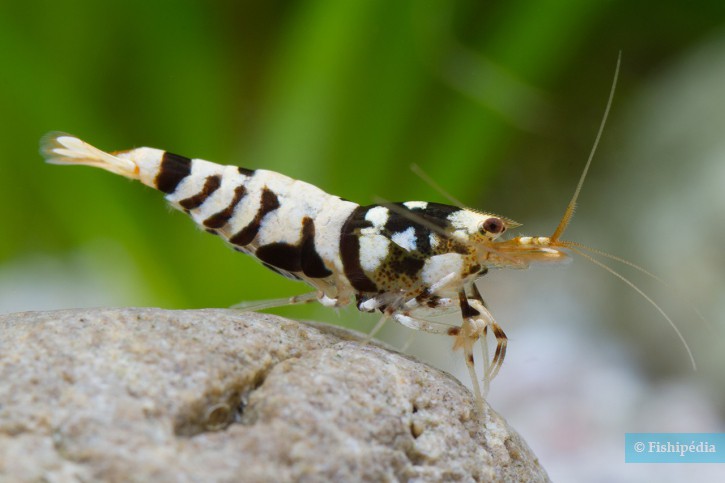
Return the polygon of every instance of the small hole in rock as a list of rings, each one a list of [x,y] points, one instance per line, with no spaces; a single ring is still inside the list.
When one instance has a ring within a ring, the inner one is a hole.
[[[213,394],[201,394],[198,401],[190,404],[174,417],[174,431],[177,436],[190,437],[205,432],[226,430],[231,424],[248,424],[243,421],[243,415],[247,408],[251,394],[265,382],[266,371],[260,371],[239,384],[231,384],[228,390],[222,393],[218,390],[213,391]]]
[[[229,424],[232,413],[230,406],[225,403],[219,403],[209,407],[206,412],[204,420],[204,425],[207,430],[214,431],[224,429]]]

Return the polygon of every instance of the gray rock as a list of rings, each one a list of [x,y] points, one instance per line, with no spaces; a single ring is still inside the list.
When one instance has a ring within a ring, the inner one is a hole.
[[[338,328],[297,322],[270,315],[224,310],[169,311],[154,309],[92,309],[51,312],[29,312],[0,316],[0,480],[23,481],[310,481],[549,481],[531,450],[497,413],[487,407],[482,415],[475,411],[471,393],[451,376],[376,344],[366,344],[355,334]]]

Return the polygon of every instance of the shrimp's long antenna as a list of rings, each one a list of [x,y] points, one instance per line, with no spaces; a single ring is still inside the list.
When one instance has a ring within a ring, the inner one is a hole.
[[[612,254],[575,242],[569,241],[560,241],[559,245],[570,248],[577,248],[595,255],[604,257],[617,262],[628,266],[633,269],[638,271],[658,282],[670,290],[676,293],[685,300],[693,311],[703,323],[707,324],[712,329],[711,325],[691,300],[678,293],[667,281],[642,267],[630,261]]]
[[[623,258],[582,244],[577,242],[567,241],[562,241],[558,242],[564,247],[575,248],[589,252],[594,255],[601,256],[625,265],[653,279],[660,283],[665,287],[672,288],[665,280],[642,267],[630,261]]]
[[[609,266],[570,244],[566,244],[567,248],[593,263],[599,266],[613,275],[628,285],[634,290],[656,309],[667,321],[678,337],[684,346],[690,359],[693,370],[696,371],[697,367],[693,354],[683,335],[676,325],[672,320],[656,302],[632,282]]]
[[[619,75],[621,60],[621,50],[618,57],[613,80],[609,96],[603,117],[591,151],[588,160],[582,173],[573,196],[570,201],[563,216],[556,229],[550,238],[551,242],[555,244],[560,239],[571,220],[574,214],[576,207],[577,200],[599,143],[610,111]]]

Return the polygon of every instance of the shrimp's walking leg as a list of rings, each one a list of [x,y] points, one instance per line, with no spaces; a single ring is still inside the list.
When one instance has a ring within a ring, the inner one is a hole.
[[[467,296],[468,303],[480,313],[486,324],[483,331],[483,337],[481,338],[482,350],[486,359],[485,366],[485,377],[486,387],[495,378],[501,368],[506,354],[508,339],[505,333],[497,323],[490,312],[489,312],[478,288],[474,284],[469,287],[470,292]],[[486,343],[486,337],[490,326],[497,343],[496,350],[493,359],[489,366],[488,359],[488,347]]]
[[[482,394],[475,369],[475,363],[473,351],[474,345],[482,335],[487,324],[479,318],[480,312],[469,304],[468,299],[464,291],[459,291],[459,301],[463,323],[459,329],[450,333],[456,337],[453,347],[454,350],[459,349],[463,349],[465,361],[472,383],[477,407],[483,411],[483,394]]]
[[[231,308],[243,311],[255,311],[278,307],[292,305],[298,305],[312,302],[319,299],[317,291],[304,294],[284,298],[244,302],[239,303],[231,307]]]

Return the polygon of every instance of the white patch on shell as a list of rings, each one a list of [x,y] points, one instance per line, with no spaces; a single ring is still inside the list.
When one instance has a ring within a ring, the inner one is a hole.
[[[388,220],[389,216],[389,210],[385,207],[381,206],[377,206],[367,211],[365,219],[373,224],[373,228],[380,229],[383,227]]]
[[[476,233],[480,224],[491,216],[464,209],[452,213],[447,217],[456,231],[457,230],[462,230],[468,234]]]
[[[416,209],[426,210],[427,206],[428,206],[428,202],[420,201],[409,201],[402,204],[407,208],[411,210]]]
[[[405,230],[406,231],[394,233],[391,238],[393,242],[405,250],[410,252],[417,248],[417,239],[414,227],[410,227]]]
[[[313,185],[271,172],[265,171],[264,176],[266,180],[264,186],[276,195],[280,206],[266,215],[262,220],[257,242],[260,246],[274,243],[286,243],[294,245],[298,244],[301,236],[304,218],[316,219],[325,203],[330,196]]]
[[[375,271],[385,259],[387,257],[390,241],[389,239],[381,235],[366,235],[360,237],[360,264],[365,271]]]
[[[461,275],[464,265],[464,261],[461,254],[453,253],[445,253],[447,254],[436,255],[426,260],[422,273],[423,282],[430,287],[435,285],[448,276],[448,282],[438,289],[444,290],[448,286],[452,285],[456,286],[461,279]]]

